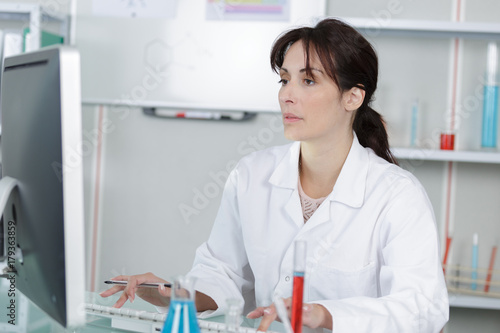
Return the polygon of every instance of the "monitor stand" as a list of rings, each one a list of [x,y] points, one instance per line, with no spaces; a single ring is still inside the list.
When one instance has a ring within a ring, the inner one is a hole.
[[[16,232],[15,233],[16,223],[16,210],[11,208],[19,205],[18,184],[16,179],[9,177],[5,177],[0,180],[0,213],[3,218],[3,227],[2,260],[5,266],[2,273],[1,272],[0,277],[7,278],[13,273],[16,273],[14,266],[15,261],[22,262],[22,254],[20,249],[17,245]]]

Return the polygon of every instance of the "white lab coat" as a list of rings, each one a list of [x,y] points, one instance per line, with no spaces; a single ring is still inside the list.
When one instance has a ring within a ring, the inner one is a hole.
[[[422,186],[412,174],[380,158],[370,149],[362,147],[355,136],[350,151],[332,192],[324,201],[308,221],[304,223],[298,191],[298,162],[300,146],[298,142],[253,153],[243,158],[230,175],[225,187],[220,207],[209,239],[197,249],[195,261],[189,275],[197,277],[196,289],[212,297],[219,307],[213,315],[224,314],[226,299],[235,297],[245,299],[245,314],[256,306],[269,306],[272,302],[273,293],[277,292],[283,297],[290,297],[292,293],[294,241],[299,239],[307,241],[307,262],[304,291],[304,302],[318,303],[323,305],[333,316],[333,332],[438,332],[448,320],[449,309],[447,291],[439,258],[438,239],[432,206]]]

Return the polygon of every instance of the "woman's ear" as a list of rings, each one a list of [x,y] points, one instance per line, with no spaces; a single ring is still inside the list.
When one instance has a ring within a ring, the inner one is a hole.
[[[344,108],[348,111],[354,111],[358,109],[362,104],[364,100],[365,94],[365,90],[362,89],[357,87],[354,87],[349,90],[344,92],[342,100]]]

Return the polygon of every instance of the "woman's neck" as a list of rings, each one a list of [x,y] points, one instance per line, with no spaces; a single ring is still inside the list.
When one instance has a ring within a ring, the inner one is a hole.
[[[301,184],[304,191],[309,197],[314,198],[324,197],[330,194],[334,186],[349,152],[353,139],[352,134],[341,136],[335,140],[318,142],[301,142],[301,147],[299,163],[299,172]]]

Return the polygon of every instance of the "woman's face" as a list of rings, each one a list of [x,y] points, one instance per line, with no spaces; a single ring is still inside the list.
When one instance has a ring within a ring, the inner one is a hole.
[[[281,86],[279,93],[279,101],[283,119],[285,136],[288,140],[311,142],[327,140],[335,140],[339,135],[352,134],[351,123],[352,112],[347,111],[343,106],[341,93],[334,81],[329,77],[315,53],[310,48],[310,65],[315,78],[306,75],[306,60],[302,42],[298,41],[291,45],[285,56],[283,64],[280,70]]]

